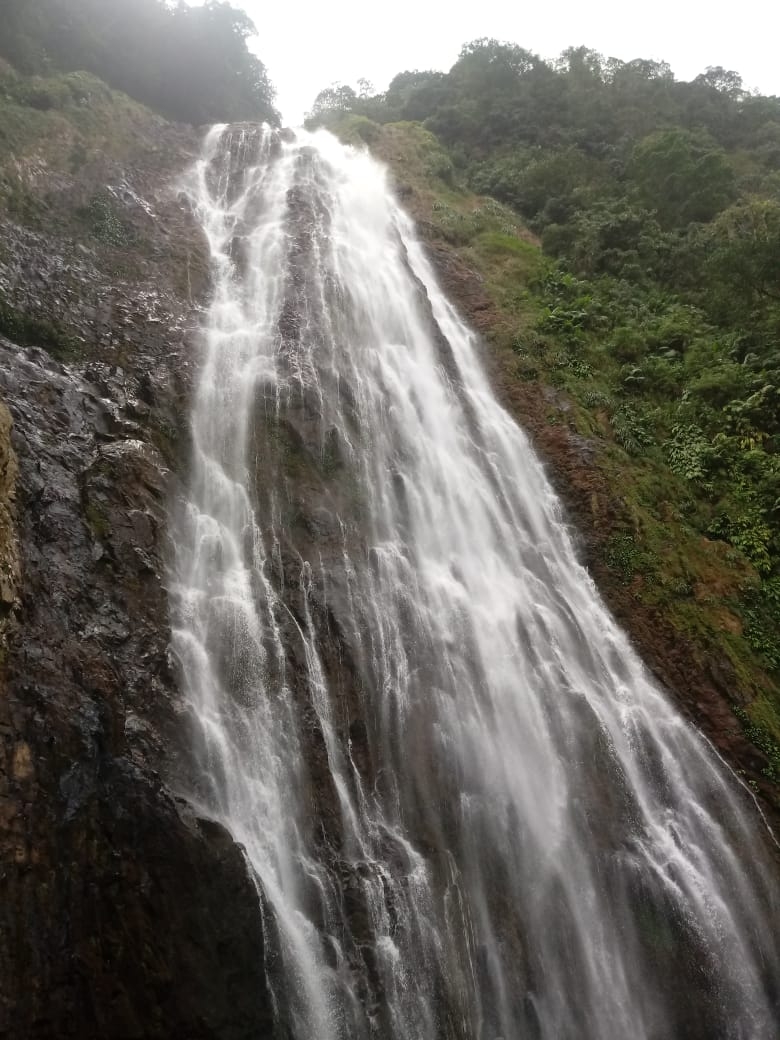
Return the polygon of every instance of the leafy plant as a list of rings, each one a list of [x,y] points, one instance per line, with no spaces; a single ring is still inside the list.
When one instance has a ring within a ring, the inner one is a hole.
[[[702,483],[707,476],[714,453],[710,442],[700,427],[694,424],[678,424],[672,426],[671,437],[667,445],[667,455],[672,471],[687,480]]]
[[[745,627],[745,635],[752,648],[762,655],[772,669],[780,672],[780,577],[765,579],[759,586],[748,589],[745,595],[745,605],[742,610]]]
[[[766,574],[772,570],[772,558],[770,552],[772,532],[761,513],[756,509],[746,508],[744,512],[734,515],[724,512],[718,513],[709,526],[708,533],[729,542],[742,552],[751,562],[759,573]]]
[[[637,541],[634,535],[624,532],[618,532],[609,539],[604,550],[604,559],[611,568],[619,573],[623,584],[629,584],[635,574],[641,573],[647,576],[651,575],[657,566],[657,557],[643,548]]]
[[[780,783],[780,747],[764,727],[755,723],[744,709],[738,706],[733,706],[734,714],[740,722],[747,738],[764,753],[767,759],[767,764],[762,770],[762,774],[773,783]]]
[[[654,443],[654,438],[648,419],[640,414],[628,405],[623,405],[615,411],[611,417],[610,422],[616,439],[629,454],[640,454],[645,448]]]

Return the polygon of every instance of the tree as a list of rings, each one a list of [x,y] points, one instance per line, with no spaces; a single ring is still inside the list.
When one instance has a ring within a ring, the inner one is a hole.
[[[555,63],[555,68],[557,72],[570,76],[581,85],[592,84],[596,82],[600,84],[604,82],[605,74],[605,59],[601,54],[587,47],[582,46],[568,48],[562,52],[559,58]]]
[[[721,66],[709,66],[706,71],[695,78],[693,84],[708,87],[721,93],[732,99],[740,99],[746,95],[743,85],[742,77],[734,71],[725,69]]]
[[[358,96],[352,87],[338,83],[333,83],[332,85],[320,91],[316,97],[311,110],[307,115],[307,119],[315,119],[329,112],[353,112],[355,108]]]
[[[415,70],[401,73],[395,76],[391,82],[385,95],[388,118],[421,121],[425,119],[451,96],[452,90],[445,73],[430,70],[422,71]]]
[[[638,143],[633,150],[628,172],[643,202],[657,212],[659,219],[663,227],[683,227],[692,222],[708,221],[731,202],[735,195],[735,177],[724,151],[704,136],[679,128],[652,133]]]
[[[754,197],[741,200],[721,213],[701,234],[699,240],[702,260],[711,285],[710,303],[724,318],[755,324],[763,321],[772,323],[773,340],[780,335],[780,202],[774,199],[763,199]]]
[[[170,118],[196,123],[250,119],[279,123],[279,116],[273,106],[274,93],[263,64],[247,47],[247,39],[257,31],[246,13],[220,0],[210,0],[200,7],[145,0],[4,0],[4,30],[0,40],[0,54],[12,62],[21,61],[25,72],[44,72],[52,68],[67,71],[82,69],[91,72]]]

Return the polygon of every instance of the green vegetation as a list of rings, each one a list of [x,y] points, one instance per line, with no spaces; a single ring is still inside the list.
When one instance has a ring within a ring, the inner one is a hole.
[[[87,72],[70,72],[44,76],[23,75],[0,57],[0,217],[11,225],[0,244],[0,258],[12,273],[16,267],[14,252],[21,248],[28,231],[50,243],[51,251],[62,258],[60,289],[69,300],[77,299],[83,265],[95,264],[111,280],[135,280],[157,262],[153,223],[138,205],[130,204],[123,188],[122,169],[140,170],[161,184],[170,183],[180,171],[187,154],[178,147],[178,137],[193,139],[190,133],[171,128],[161,116]],[[28,282],[15,288],[12,275],[0,301],[0,322],[4,333],[20,344],[42,346],[61,359],[75,359],[95,347],[82,341],[83,325],[76,337],[63,324],[67,320],[52,291],[41,292],[39,303]],[[186,298],[192,283],[202,284],[207,264],[207,251],[197,235],[171,237],[164,262],[170,285]]]
[[[450,72],[403,72],[383,94],[337,86],[319,94],[309,120],[366,142],[396,170],[399,193],[429,239],[446,241],[480,277],[493,307],[485,330],[494,345],[502,385],[540,383],[567,402],[565,410],[551,409],[547,422],[565,423],[593,447],[593,466],[604,479],[617,509],[595,535],[606,579],[662,613],[707,661],[712,655],[729,660],[735,695],[747,703],[743,730],[774,764],[780,737],[780,99],[749,95],[734,72],[712,67],[689,83],[678,82],[664,63],[607,59],[586,48],[569,49],[553,64],[515,45],[482,39],[466,46]],[[780,774],[771,764],[766,778],[777,780]]]
[[[257,32],[246,14],[219,0],[209,0],[199,7],[148,0],[5,0],[2,8],[3,30],[0,39],[0,54],[26,75],[48,76],[53,71],[88,71],[168,118],[196,124],[247,119],[279,124],[279,116],[273,106],[274,93],[262,62],[249,51],[246,40]],[[27,103],[41,111],[62,106],[62,89],[29,81]]]
[[[137,228],[132,228],[123,215],[122,208],[106,184],[107,164],[132,160],[145,163],[152,170],[168,161],[159,148],[159,131],[163,119],[121,93],[115,92],[90,73],[77,72],[45,77],[22,76],[0,58],[0,213],[12,222],[50,236],[63,235],[118,257],[123,252],[131,262],[143,252],[144,244]]]

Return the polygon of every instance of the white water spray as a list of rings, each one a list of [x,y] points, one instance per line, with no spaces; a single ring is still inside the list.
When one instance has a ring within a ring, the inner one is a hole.
[[[381,1037],[390,1040],[668,1040],[673,1037],[767,1040],[775,1036],[777,893],[750,802],[710,749],[651,680],[576,558],[556,497],[524,434],[498,405],[482,370],[475,338],[446,300],[380,165],[324,133],[289,136],[248,126],[212,129],[187,187],[211,245],[215,287],[192,418],[194,448],[188,498],[175,536],[174,643],[196,727],[197,801],[244,845],[261,893],[267,943],[266,976],[276,1005],[279,1036],[305,1040]]]

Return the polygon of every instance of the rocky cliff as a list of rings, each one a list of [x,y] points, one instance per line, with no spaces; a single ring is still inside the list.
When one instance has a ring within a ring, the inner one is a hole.
[[[185,732],[169,658],[169,625],[165,585],[166,511],[176,494],[176,473],[188,440],[185,412],[200,305],[207,288],[204,242],[175,190],[176,174],[193,161],[200,135],[170,126],[89,77],[66,77],[69,100],[43,110],[5,100],[0,119],[7,150],[0,166],[0,398],[0,622],[3,640],[0,693],[0,1036],[12,1038],[257,1037],[268,1031],[268,1007],[262,987],[262,933],[256,893],[240,850],[220,827],[203,819],[175,793],[179,745]]]

